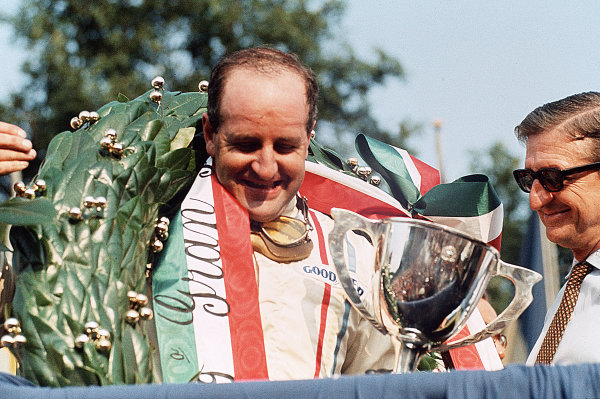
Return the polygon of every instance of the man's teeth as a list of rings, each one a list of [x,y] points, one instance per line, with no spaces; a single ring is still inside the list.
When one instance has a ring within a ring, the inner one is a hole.
[[[274,188],[280,184],[277,182],[270,183],[266,184],[263,183],[263,184],[250,181],[247,181],[248,185],[254,188],[265,189],[270,189]]]

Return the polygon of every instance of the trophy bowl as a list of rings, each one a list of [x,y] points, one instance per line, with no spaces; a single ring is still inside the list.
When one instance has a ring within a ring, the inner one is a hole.
[[[352,212],[340,209],[333,209],[334,227],[329,236],[329,245],[340,281],[351,303],[381,332],[391,335],[396,348],[397,359],[395,372],[410,372],[415,370],[423,354],[431,350],[446,350],[475,343],[498,333],[511,321],[517,318],[532,301],[531,287],[542,278],[539,274],[528,269],[502,262],[496,249],[455,229],[432,222],[407,218],[393,218],[378,220],[370,220]],[[484,292],[490,279],[499,274],[512,281],[515,286],[515,296],[507,308],[482,331],[451,343],[445,343],[463,328]],[[345,250],[346,233],[357,230],[366,233],[375,249],[372,267],[373,276],[370,289],[365,298],[361,298],[348,271]]]

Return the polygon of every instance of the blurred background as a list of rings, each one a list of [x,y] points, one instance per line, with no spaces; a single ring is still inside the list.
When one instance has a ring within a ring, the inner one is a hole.
[[[448,2],[429,1],[245,0],[233,1],[203,0],[0,0],[0,120],[19,125],[29,132],[40,157],[24,173],[24,181],[35,175],[51,137],[68,128],[70,119],[82,110],[94,110],[122,94],[133,99],[149,89],[151,78],[159,74],[167,80],[167,90],[195,91],[222,54],[244,47],[266,44],[294,52],[317,73],[322,91],[316,140],[347,157],[355,155],[354,137],[361,132],[406,150],[441,170],[445,182],[473,172],[489,175],[506,208],[501,257],[508,262],[530,266],[545,272],[547,285],[536,287],[536,300],[519,325],[512,326],[508,361],[521,362],[540,329],[547,300],[553,298],[571,261],[570,254],[545,243],[537,218],[528,211],[527,196],[514,185],[511,172],[523,164],[524,147],[515,140],[512,129],[535,107],[571,94],[600,88],[600,54],[597,43],[600,31],[600,5],[592,0],[569,2],[558,1]],[[511,296],[511,283],[494,279],[488,292],[495,309],[502,310]],[[3,186],[10,187],[6,177]],[[525,339],[518,338],[520,329]]]

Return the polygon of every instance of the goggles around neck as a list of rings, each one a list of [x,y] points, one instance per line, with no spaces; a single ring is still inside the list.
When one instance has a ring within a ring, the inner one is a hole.
[[[529,169],[518,169],[513,171],[513,175],[521,190],[529,194],[535,179],[538,179],[543,188],[547,191],[552,192],[559,192],[564,186],[564,180],[569,176],[578,173],[591,170],[596,170],[600,169],[600,162],[596,162],[563,170],[554,167],[548,168],[543,168],[536,171]]]
[[[297,206],[301,212],[304,220],[298,219],[283,215],[271,221],[262,223],[251,221],[251,240],[254,250],[273,260],[286,263],[301,260],[307,258],[311,253],[313,246],[308,233],[313,229],[308,216],[308,209],[306,197],[297,198]]]

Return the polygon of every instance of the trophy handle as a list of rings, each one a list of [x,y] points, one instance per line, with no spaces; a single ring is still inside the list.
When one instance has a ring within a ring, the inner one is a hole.
[[[353,306],[382,333],[386,334],[387,330],[384,326],[367,308],[361,299],[350,275],[348,269],[345,259],[344,246],[345,237],[348,231],[355,230],[359,230],[365,232],[370,238],[372,243],[377,243],[382,234],[383,228],[381,222],[371,220],[353,212],[346,210],[332,207],[331,214],[335,221],[333,230],[329,234],[329,246],[335,267],[341,284],[348,298]],[[378,275],[378,269],[374,272]],[[372,264],[375,265],[375,259]]]
[[[526,309],[533,300],[532,289],[534,285],[542,279],[542,276],[538,273],[529,269],[507,263],[500,259],[496,271],[492,276],[502,276],[510,280],[515,285],[515,295],[511,302],[504,311],[491,322],[481,331],[458,340],[450,342],[439,347],[439,351],[444,351],[473,344],[499,333],[511,322],[518,318],[522,312]]]

